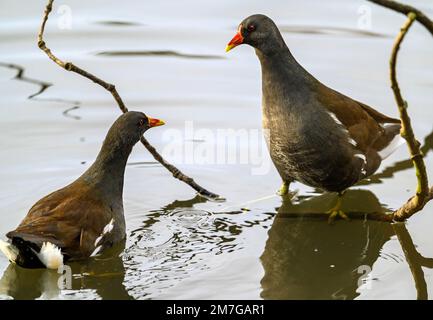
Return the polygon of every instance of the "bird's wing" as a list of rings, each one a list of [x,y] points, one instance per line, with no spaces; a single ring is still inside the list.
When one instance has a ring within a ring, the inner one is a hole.
[[[401,123],[400,119],[392,118],[385,115],[381,113],[369,106],[361,102],[353,100],[353,101],[357,103],[373,118],[379,123],[386,124],[390,124],[392,123],[399,124]]]
[[[50,242],[61,248],[63,252],[72,256],[89,256],[91,252],[95,249],[94,242],[110,219],[108,212],[101,201],[92,198],[87,191],[82,189],[80,193],[72,192],[70,187],[66,187],[51,194],[41,199],[32,207],[27,215],[17,228],[6,235],[10,238],[19,237],[26,241],[34,243],[40,247],[43,242]],[[87,241],[83,242],[83,236],[85,236]]]
[[[356,142],[357,149],[364,152],[368,152],[370,148],[374,148],[379,143],[382,147],[391,141],[384,141],[393,138],[388,135],[384,125],[387,124],[399,124],[400,120],[389,117],[364,104],[350,98],[321,84],[318,89],[319,92],[317,96],[320,103],[327,108],[329,112],[333,114],[347,129],[351,138]]]

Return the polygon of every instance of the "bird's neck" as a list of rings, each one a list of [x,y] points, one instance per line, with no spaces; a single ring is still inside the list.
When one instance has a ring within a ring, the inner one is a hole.
[[[84,180],[89,185],[93,188],[101,190],[104,195],[117,201],[118,200],[122,200],[125,168],[127,161],[132,149],[132,145],[126,145],[108,138],[104,142],[104,143],[95,161],[89,169],[84,173],[80,179]]]
[[[287,46],[270,54],[256,49],[256,53],[260,61],[262,73],[262,122],[264,129],[269,130],[271,140],[276,137],[281,137],[287,134],[287,124],[291,129],[296,131],[296,127],[297,119],[301,117],[304,112],[303,108],[309,103],[308,100],[314,87],[315,78],[306,71],[295,59],[287,47]]]
[[[285,46],[277,50],[267,53],[256,49],[256,53],[259,59],[261,65],[263,89],[269,89],[269,91],[284,89],[289,89],[293,90],[306,85],[313,80],[312,76],[299,64],[286,46]]]
[[[256,53],[260,61],[262,73],[262,103],[264,115],[285,113],[291,111],[297,111],[292,108],[299,107],[300,103],[291,103],[309,96],[308,94],[314,86],[315,78],[306,71],[296,60],[286,46],[278,50],[268,53],[256,49]]]

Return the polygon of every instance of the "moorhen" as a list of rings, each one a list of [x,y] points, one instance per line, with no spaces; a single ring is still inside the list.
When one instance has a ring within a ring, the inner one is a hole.
[[[400,120],[389,117],[360,102],[350,98],[324,85],[304,69],[293,57],[275,23],[265,15],[257,14],[244,19],[239,25],[237,33],[227,46],[226,52],[243,43],[254,47],[261,64],[262,76],[262,98],[263,124],[269,145],[270,155],[283,181],[283,185],[279,191],[281,195],[287,194],[289,184],[295,180],[310,186],[339,194],[337,205],[330,212],[330,221],[339,216],[347,219],[346,215],[340,210],[341,196],[344,190],[371,175],[378,169],[382,160],[395,150],[402,140],[399,134],[401,126]]]
[[[99,254],[105,249],[123,240],[126,236],[123,206],[123,188],[125,167],[133,146],[138,142],[145,131],[152,127],[163,125],[163,121],[150,118],[140,112],[130,111],[119,117],[113,124],[109,130],[98,155],[95,161],[82,176],[67,186],[46,196],[37,202],[30,210],[25,218],[16,229],[6,234],[10,242],[0,241],[0,249],[11,262],[26,268],[40,268],[57,269],[68,260],[84,259]]]

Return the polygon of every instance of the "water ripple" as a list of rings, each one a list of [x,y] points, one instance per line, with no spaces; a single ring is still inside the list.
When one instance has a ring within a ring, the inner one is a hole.
[[[135,298],[156,297],[164,290],[173,286],[180,281],[196,273],[211,268],[207,263],[213,256],[233,253],[243,248],[239,237],[245,229],[261,224],[270,222],[270,216],[265,214],[253,215],[247,217],[254,217],[254,221],[245,221],[246,216],[242,214],[213,213],[208,211],[193,208],[193,203],[199,203],[204,200],[197,196],[194,201],[176,201],[177,206],[169,204],[161,210],[150,213],[140,227],[132,231],[128,239],[130,243],[125,251],[124,258],[126,270],[126,285],[129,291]],[[183,205],[188,207],[178,207]]]
[[[137,26],[142,26],[144,25],[138,22],[127,21],[113,20],[102,20],[100,21],[93,22],[96,24],[106,26],[124,27]]]
[[[311,35],[324,35],[347,36],[368,37],[383,38],[390,38],[391,36],[384,34],[361,29],[355,29],[340,27],[313,26],[281,26],[280,29],[283,33],[308,34]]]
[[[145,56],[169,57],[183,58],[186,59],[226,59],[222,56],[216,55],[194,54],[186,54],[175,51],[167,50],[157,50],[153,51],[104,51],[96,53],[96,55],[101,56],[106,56],[111,57],[118,56],[122,57]]]
[[[16,64],[0,62],[0,67],[3,67],[11,69],[16,70],[17,73],[13,79],[29,83],[34,84],[40,87],[37,91],[28,96],[27,99],[32,100],[40,101],[55,102],[64,103],[73,106],[66,109],[62,112],[62,116],[76,120],[80,120],[81,117],[74,115],[69,114],[70,111],[76,110],[80,108],[81,103],[78,101],[64,99],[58,98],[43,98],[37,97],[54,84],[40,80],[27,77],[24,75],[25,71],[25,68],[21,66]]]

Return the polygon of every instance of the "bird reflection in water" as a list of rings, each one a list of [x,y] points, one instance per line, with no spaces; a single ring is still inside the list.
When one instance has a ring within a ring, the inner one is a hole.
[[[0,282],[0,298],[26,299],[105,299],[109,300],[113,299],[120,300],[133,299],[124,285],[127,266],[134,267],[133,263],[128,256],[133,251],[137,249],[134,243],[125,251],[125,241],[103,252],[103,254],[87,260],[67,263],[72,270],[72,285],[70,289],[60,290],[58,285],[61,275],[54,270],[38,269],[25,269],[11,263],[4,272]],[[209,201],[201,196],[186,200],[176,200],[165,206],[159,211],[147,215],[142,227],[138,230],[134,230],[129,236],[133,241],[139,239],[157,223],[161,214],[168,214],[180,208],[184,210],[191,208],[196,204]],[[222,222],[217,226],[224,227]]]
[[[356,219],[348,223],[338,223],[332,226],[325,222],[327,218],[324,207],[331,207],[336,197],[330,193],[319,196],[303,200],[296,204],[286,201],[280,207],[269,232],[269,236],[261,259],[265,272],[264,276],[261,282],[262,286],[261,296],[266,299],[353,299],[357,296],[358,280],[362,274],[358,274],[358,268],[363,265],[372,266],[378,257],[382,246],[393,236],[393,230],[390,224],[384,222]],[[381,211],[382,207],[376,197],[371,192],[363,190],[348,190],[343,204],[346,210],[354,205],[359,212],[372,212]]]
[[[279,209],[268,235],[268,239],[261,260],[265,273],[261,282],[262,288],[261,297],[267,299],[353,299],[359,296],[359,288],[362,266],[371,268],[380,255],[380,250],[393,235],[397,236],[414,279],[418,299],[427,299],[427,287],[422,267],[433,268],[433,259],[424,257],[418,252],[404,223],[391,223],[374,220],[386,212],[375,195],[367,190],[348,190],[344,198],[343,210],[351,213],[352,222],[348,223],[340,223],[330,226],[326,223],[327,215],[325,211],[335,203],[335,196],[326,193],[318,196],[299,197],[297,202],[293,202],[286,198]],[[411,160],[404,160],[396,163],[375,175],[367,182],[363,181],[362,184],[382,183],[382,179],[390,178],[397,172],[412,168]],[[425,139],[422,150],[425,155],[433,149],[433,131]]]
[[[74,299],[80,297],[84,299],[131,299],[123,284],[124,280],[125,270],[121,254],[124,251],[125,245],[124,241],[97,257],[84,261],[67,263],[72,270],[72,280],[70,289],[61,290],[59,284],[63,282],[60,278],[62,275],[53,270],[41,269],[24,269],[14,264],[10,264],[5,271],[0,281],[0,297],[8,297],[19,300],[40,299],[68,299],[69,292],[74,294],[69,298]]]

